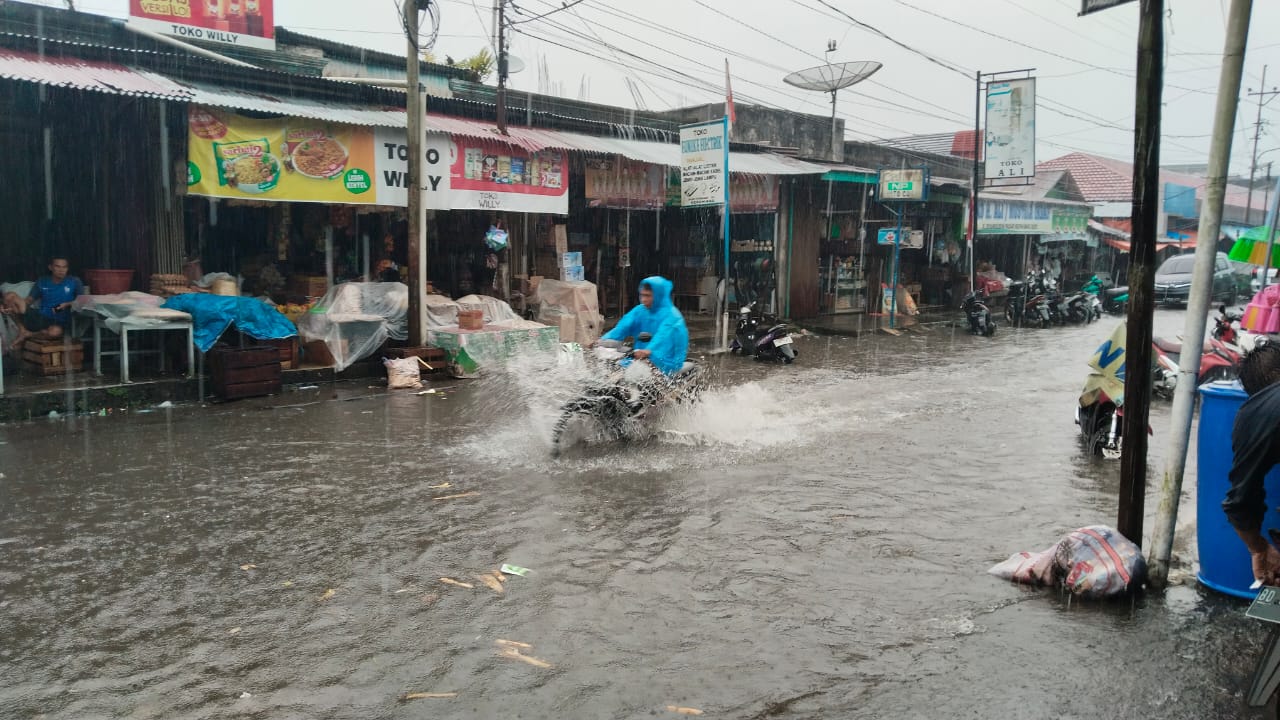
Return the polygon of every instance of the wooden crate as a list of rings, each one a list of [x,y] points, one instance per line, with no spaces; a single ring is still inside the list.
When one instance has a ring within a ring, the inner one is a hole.
[[[64,339],[29,339],[23,343],[22,354],[23,364],[29,372],[46,376],[73,373],[82,370],[84,354],[83,344],[75,340],[64,344]]]
[[[270,346],[235,348],[223,346],[213,349],[208,356],[213,393],[224,400],[254,397],[279,393],[282,389],[282,372],[278,349]]]
[[[297,337],[278,339],[257,339],[242,335],[238,344],[246,347],[273,347],[277,349],[282,369],[289,370],[298,368],[300,361],[300,355]]]
[[[296,275],[289,278],[287,288],[290,294],[308,297],[319,297],[324,296],[328,289],[328,284],[326,276],[314,276]]]

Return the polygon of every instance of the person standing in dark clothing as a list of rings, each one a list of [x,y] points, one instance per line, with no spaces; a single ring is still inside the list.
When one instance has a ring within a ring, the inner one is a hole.
[[[1229,474],[1231,486],[1223,505],[1227,518],[1249,550],[1255,579],[1269,585],[1280,584],[1280,551],[1262,535],[1261,529],[1266,510],[1265,477],[1280,461],[1280,343],[1260,344],[1241,361],[1240,379],[1249,398],[1237,414],[1232,433],[1233,464]]]

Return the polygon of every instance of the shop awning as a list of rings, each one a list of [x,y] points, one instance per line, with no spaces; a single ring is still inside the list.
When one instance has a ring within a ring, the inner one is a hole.
[[[678,143],[595,136],[549,129],[508,126],[507,134],[502,134],[494,123],[482,120],[427,114],[425,125],[427,133],[436,133],[507,144],[532,152],[544,149],[554,149],[600,155],[621,156],[631,160],[677,168],[681,162]],[[407,127],[407,115],[403,109],[334,104],[284,98],[201,84],[178,87],[188,93],[193,104],[363,126]],[[730,172],[757,175],[817,175],[827,171],[827,167],[771,153],[730,152]]]
[[[38,54],[8,49],[0,49],[0,79],[18,80],[51,86],[101,92],[110,94],[184,101],[191,97],[190,89],[159,75],[113,63],[62,57],[42,57]]]
[[[190,101],[195,104],[237,110],[362,126],[406,127],[406,112],[401,109],[324,103],[243,91],[203,84],[189,84]]]
[[[822,165],[826,171],[820,179],[824,181],[865,184],[875,185],[878,179],[878,173],[876,169],[845,165]],[[969,180],[943,177],[930,175],[930,187],[940,187],[950,185],[968,188]]]

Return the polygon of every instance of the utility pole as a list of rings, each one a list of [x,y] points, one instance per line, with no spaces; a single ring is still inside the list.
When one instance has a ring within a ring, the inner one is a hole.
[[[506,33],[505,10],[506,0],[496,0],[497,28],[497,44],[496,53],[498,84],[496,99],[496,111],[497,127],[502,134],[507,134],[506,111],[506,86],[508,75],[508,57]]]
[[[1263,108],[1273,100],[1276,96],[1280,95],[1280,91],[1273,87],[1272,91],[1267,91],[1265,87],[1268,66],[1264,65],[1259,92],[1253,92],[1250,87],[1248,97],[1257,97],[1257,118],[1255,122],[1255,130],[1247,204],[1244,224],[1252,227],[1251,215],[1254,184],[1258,162],[1258,145],[1263,124],[1262,119]]]
[[[407,38],[407,55],[406,64],[407,158],[406,185],[408,189],[407,210],[409,308],[408,313],[408,339],[410,347],[421,347],[425,341],[422,325],[423,309],[427,281],[425,227],[423,222],[422,181],[423,153],[422,138],[424,106],[421,92],[418,0],[403,0],[403,22]]]
[[[1167,581],[1194,411],[1197,378],[1202,354],[1199,339],[1203,339],[1213,291],[1213,276],[1225,196],[1251,12],[1252,0],[1232,0],[1221,67],[1205,197],[1201,210],[1192,282],[1184,326],[1184,351],[1181,357],[1172,412],[1169,455],[1161,486],[1161,495],[1148,565],[1148,578],[1153,587],[1163,587]]]
[[[979,214],[978,209],[981,174],[981,154],[985,144],[981,126],[982,86],[982,71],[975,71],[975,115],[972,175],[971,179],[972,185],[968,243],[970,292],[976,291],[975,261],[974,256],[976,252],[977,228]],[[896,287],[894,291],[896,296]]]
[[[1142,542],[1148,454],[1148,426],[1151,392],[1151,372],[1154,308],[1154,276],[1159,206],[1159,171],[1164,41],[1163,25],[1165,0],[1141,0],[1136,90],[1132,224],[1132,239],[1129,274],[1130,306],[1127,327],[1122,455],[1117,530],[1140,547]]]

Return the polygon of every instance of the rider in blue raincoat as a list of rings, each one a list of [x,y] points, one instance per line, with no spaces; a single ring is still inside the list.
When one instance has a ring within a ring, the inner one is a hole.
[[[677,373],[685,363],[689,340],[689,335],[682,315],[672,302],[673,283],[662,276],[651,276],[640,282],[639,294],[641,303],[625,315],[614,328],[604,335],[602,339],[620,341],[628,337],[635,339],[633,356],[638,359],[646,359],[658,369],[669,376]],[[647,343],[639,339],[644,332],[652,336]]]

